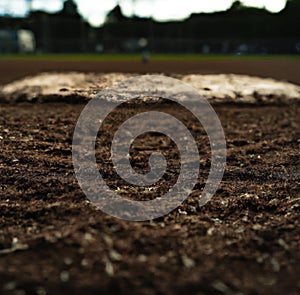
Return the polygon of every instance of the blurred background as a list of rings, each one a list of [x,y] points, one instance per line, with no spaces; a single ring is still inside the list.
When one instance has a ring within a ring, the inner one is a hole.
[[[273,78],[300,84],[300,0],[212,0],[100,0],[0,0],[0,85],[31,75],[35,75],[44,72],[67,72],[71,71],[109,73],[113,72],[183,74],[187,73],[210,74],[231,73]]]
[[[128,0],[118,1],[106,0],[102,1],[88,0],[0,0],[0,54],[11,54],[91,53],[95,54],[142,53],[146,62],[148,54],[207,54],[262,55],[273,54],[296,55],[300,53],[300,0],[253,0],[237,1],[227,0],[201,1],[187,0],[183,1],[159,0]]]

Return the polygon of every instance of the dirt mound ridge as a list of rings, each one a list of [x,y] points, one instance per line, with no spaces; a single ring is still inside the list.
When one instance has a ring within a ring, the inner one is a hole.
[[[133,74],[123,74],[119,73],[103,74],[72,72],[66,73],[44,73],[36,76],[28,77],[21,79],[0,87],[0,102],[55,102],[82,103],[96,96],[104,88],[111,85],[116,82],[134,76]],[[194,75],[176,75],[177,78],[197,89],[197,91],[208,99],[211,103],[239,103],[262,104],[276,104],[280,103],[284,104],[296,101],[300,102],[300,86],[283,81],[277,81],[273,79],[231,74],[205,75]]]

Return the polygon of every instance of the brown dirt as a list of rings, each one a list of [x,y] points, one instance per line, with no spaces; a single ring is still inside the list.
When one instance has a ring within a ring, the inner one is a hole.
[[[243,74],[262,77],[269,77],[280,80],[284,80],[300,84],[300,59],[261,59],[255,60],[247,59],[227,60],[195,60],[173,61],[151,61],[145,65],[140,62],[135,60],[131,61],[56,61],[58,60],[48,61],[0,60],[0,85],[8,83],[13,80],[22,78],[29,75],[34,75],[42,72],[57,71],[75,71],[105,73],[117,72],[134,73],[157,73],[161,72],[168,73],[175,73],[186,74],[190,73],[205,74],[211,74],[228,73]]]
[[[203,207],[198,207],[197,196],[203,187],[205,171],[201,172],[196,190],[181,207],[166,216],[150,222],[128,222],[116,219],[96,210],[86,199],[76,181],[72,167],[71,150],[72,135],[77,118],[84,105],[60,104],[1,104],[0,133],[1,150],[0,161],[1,192],[0,203],[0,293],[5,294],[290,294],[300,294],[299,274],[300,270],[300,241],[299,206],[300,185],[299,155],[300,137],[299,126],[300,104],[277,106],[216,105],[215,109],[219,115],[227,137],[228,155],[226,172],[215,197]],[[208,147],[203,147],[201,162],[204,168],[209,167]],[[198,127],[181,112],[176,113],[196,133]],[[14,77],[33,71],[34,67],[19,73],[14,72]],[[118,114],[123,119],[128,111],[124,109]],[[200,132],[198,142],[201,147],[203,137]],[[111,186],[117,186],[117,182],[111,179]],[[7,78],[1,74],[2,83]]]
[[[215,197],[203,207],[197,207],[197,196],[201,191],[209,163],[207,148],[203,143],[204,136],[200,133],[198,142],[203,148],[201,155],[202,170],[196,190],[182,206],[167,216],[151,222],[132,223],[116,219],[96,210],[86,199],[75,179],[71,159],[71,144],[74,127],[79,114],[84,105],[63,104],[20,104],[1,104],[0,133],[1,150],[0,161],[1,192],[0,197],[0,294],[233,294],[299,294],[300,248],[299,206],[300,185],[299,156],[300,134],[299,130],[300,104],[276,106],[219,105],[215,107],[220,117],[227,137],[228,149],[227,168],[221,185]],[[182,73],[235,73],[282,79],[300,84],[300,68],[298,60],[216,61],[152,62],[145,66],[138,62],[117,62],[9,61],[1,60],[0,65],[0,85],[16,79],[46,71],[61,71],[155,73],[159,72]],[[192,121],[187,120],[188,127],[197,130]],[[127,109],[119,117],[124,118]],[[111,186],[119,185],[116,180]]]

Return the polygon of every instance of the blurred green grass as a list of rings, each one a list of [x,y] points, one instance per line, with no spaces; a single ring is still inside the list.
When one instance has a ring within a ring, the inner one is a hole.
[[[0,60],[51,60],[74,61],[120,61],[141,60],[141,54],[40,54],[36,55],[24,54],[0,54]],[[198,54],[154,54],[149,56],[151,60],[163,61],[182,60],[227,60],[237,59],[246,60],[250,59],[257,60],[270,60],[274,59],[275,60],[296,59],[300,59],[300,55],[225,55],[217,54],[219,55],[210,54],[206,55]]]

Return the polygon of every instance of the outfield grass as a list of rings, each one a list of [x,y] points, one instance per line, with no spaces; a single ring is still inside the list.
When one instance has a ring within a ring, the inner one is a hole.
[[[117,61],[140,60],[142,55],[138,54],[42,54],[38,55],[24,54],[0,54],[0,60],[52,60],[75,61],[97,61],[108,60]],[[150,56],[150,60],[219,60],[242,59],[283,59],[300,59],[300,55],[234,55],[210,54],[206,55],[200,54],[154,54]]]

